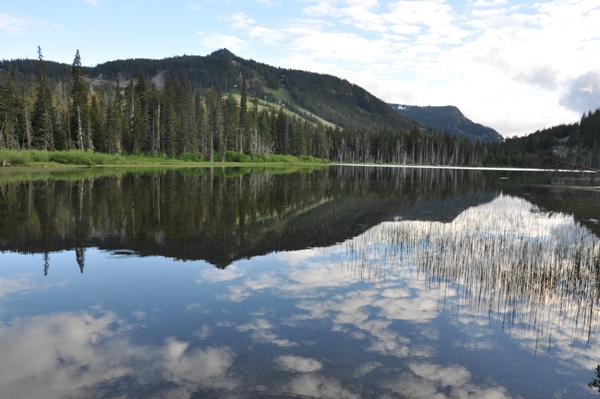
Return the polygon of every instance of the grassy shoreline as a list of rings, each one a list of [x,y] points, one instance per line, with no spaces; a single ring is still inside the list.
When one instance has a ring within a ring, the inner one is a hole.
[[[308,156],[300,158],[290,155],[271,155],[267,157],[263,155],[252,157],[230,151],[225,152],[225,162],[218,161],[210,162],[203,155],[187,154],[177,158],[155,157],[148,155],[114,155],[77,150],[57,151],[23,150],[19,151],[2,149],[0,153],[0,171],[31,171],[36,168],[43,172],[51,169],[78,168],[95,166],[102,167],[141,167],[158,166],[163,167],[167,166],[182,167],[206,167],[273,166],[278,165],[289,166],[293,165],[304,166],[323,166],[328,165],[330,161]],[[2,168],[2,161],[8,162],[10,166]],[[221,156],[215,156],[215,159],[221,159]]]

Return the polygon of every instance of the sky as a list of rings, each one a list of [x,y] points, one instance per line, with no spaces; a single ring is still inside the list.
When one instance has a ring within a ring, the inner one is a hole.
[[[90,66],[117,59],[140,58],[160,59],[180,55],[206,55],[220,48],[226,48],[239,56],[276,66],[336,75],[363,87],[386,102],[413,105],[456,105],[469,119],[498,130],[504,137],[521,136],[541,128],[578,121],[583,113],[600,107],[600,0],[406,0],[400,1],[368,0],[72,0],[0,0],[0,59],[35,58],[38,44],[46,60],[72,63],[76,49],[80,50],[83,65]]]

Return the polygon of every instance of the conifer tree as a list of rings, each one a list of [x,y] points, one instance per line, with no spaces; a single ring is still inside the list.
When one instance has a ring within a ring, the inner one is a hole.
[[[247,125],[247,84],[245,75],[243,75],[242,83],[240,104],[239,115],[239,133],[240,139],[238,152],[243,154],[244,143],[245,137],[246,139]]]
[[[217,86],[208,90],[206,96],[207,118],[208,137],[209,147],[209,158],[212,163],[214,160],[214,154],[215,148],[221,155],[221,160],[224,160],[225,150],[224,152],[225,146],[223,134],[223,118],[222,95],[221,89]]]
[[[88,103],[87,89],[83,80],[83,72],[79,50],[77,50],[75,56],[72,66],[72,96],[71,119],[70,127],[71,131],[71,141],[75,143],[75,147],[82,150],[84,149],[84,130],[87,123],[87,101]]]
[[[19,138],[21,127],[22,118],[21,111],[22,107],[16,93],[13,81],[10,73],[6,70],[5,77],[5,84],[0,87],[0,148],[5,148],[17,150],[20,148],[19,143]]]
[[[237,101],[231,93],[229,93],[224,102],[223,107],[223,121],[225,141],[225,150],[229,149],[237,151],[240,148],[239,145],[241,141],[239,125],[239,115],[238,117],[239,110]]]
[[[195,146],[199,152],[206,155],[206,151],[205,122],[205,108],[202,99],[200,91],[197,91],[195,96],[194,103],[194,108]]]
[[[122,139],[122,106],[123,102],[119,80],[117,82],[114,97],[110,100],[107,108],[106,125],[107,142],[106,144],[108,154],[120,154],[122,151],[121,143]]]
[[[159,147],[162,148],[163,154],[171,156],[174,156],[176,151],[176,142],[177,120],[174,105],[175,99],[174,84],[170,74],[166,77],[165,88],[163,94],[164,112],[161,112],[162,127],[161,130],[161,139],[162,143],[159,143]]]
[[[151,132],[149,101],[150,102],[148,87],[143,69],[140,72],[135,88],[135,92],[136,96],[139,101],[139,118],[137,121],[138,125],[136,128],[137,135],[136,140],[139,147],[137,152],[147,150],[147,145],[150,140],[148,133]]]
[[[287,118],[282,106],[280,108],[277,115],[276,121],[277,153],[282,154],[287,154],[288,152],[287,144],[288,140],[288,127]]]
[[[52,95],[48,86],[45,74],[43,57],[41,49],[38,45],[38,71],[36,95],[31,122],[31,127],[33,138],[28,137],[28,148],[32,145],[37,149],[50,150],[54,149],[53,143],[54,129],[53,117],[54,115],[52,103]],[[31,144],[31,138],[34,141]]]
[[[103,102],[102,97],[95,92],[91,97],[90,115],[89,122],[91,129],[91,136],[92,148],[93,148],[101,152],[107,152],[106,137],[103,120],[105,120],[103,113]]]

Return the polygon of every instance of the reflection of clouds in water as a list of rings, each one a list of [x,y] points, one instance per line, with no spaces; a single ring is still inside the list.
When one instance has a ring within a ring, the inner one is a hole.
[[[299,356],[286,355],[278,357],[275,361],[283,370],[288,371],[303,373],[308,373],[320,370],[322,368],[322,364],[316,360],[308,358],[301,357]]]
[[[220,388],[231,389],[235,388],[235,381],[230,379],[226,378],[226,372],[233,362],[234,354],[229,348],[218,348],[196,349],[188,350],[189,343],[185,342],[180,342],[173,338],[169,338],[166,343],[161,352],[164,361],[162,370],[162,374],[165,381],[173,382],[178,385],[179,389],[187,394],[186,396],[190,395],[201,386],[204,388]]]
[[[350,273],[344,273],[339,264],[327,263],[308,263],[303,267],[290,268],[286,275],[293,283],[281,286],[280,290],[291,292],[297,292],[308,291],[319,288],[335,288],[349,286],[356,283],[356,279]]]
[[[217,299],[222,300],[234,302],[241,302],[252,296],[252,291],[244,286],[229,286],[228,289],[229,293],[217,294],[216,297]]]
[[[600,357],[597,351],[592,350],[585,344],[581,342],[574,344],[573,334],[564,328],[556,327],[551,331],[550,344],[547,339],[541,342],[540,337],[524,331],[516,331],[511,333],[511,337],[519,342],[521,347],[539,356],[551,356],[559,359],[565,362],[569,367],[571,372],[575,373],[579,371],[573,365],[578,365],[585,370],[593,370],[600,362]],[[540,348],[543,345],[548,345],[548,347]]]
[[[93,315],[87,312],[75,313],[62,313],[33,317],[0,327],[0,391],[3,397],[19,397],[51,399],[55,398],[95,396],[94,390],[101,390],[108,394],[113,390],[123,390],[123,385],[144,386],[156,385],[155,397],[188,397],[201,386],[216,389],[233,389],[233,381],[225,379],[225,373],[231,365],[234,355],[229,348],[192,349],[187,342],[168,339],[164,347],[143,347],[133,345],[121,336],[126,328],[113,312],[104,312]],[[163,376],[159,382],[157,375]]]
[[[118,365],[108,356],[98,354],[95,345],[99,340],[114,335],[109,326],[118,321],[114,313],[107,313],[97,318],[86,312],[79,313],[67,313],[39,316],[0,327],[0,390],[5,397],[58,398],[66,397],[86,386],[105,379],[116,378],[125,375],[128,371],[126,365]],[[80,373],[83,368],[86,372]]]
[[[380,299],[377,290],[354,291],[341,295],[337,295],[331,299],[323,301],[313,301],[305,300],[298,304],[298,308],[306,312],[296,317],[300,319],[330,319],[333,323],[333,330],[349,332],[346,327],[350,325],[366,333],[371,341],[371,345],[368,349],[373,352],[400,357],[415,356],[429,357],[432,353],[432,348],[411,344],[410,340],[397,333],[391,326],[392,322],[380,305],[382,300],[384,305],[388,304],[388,298]],[[393,316],[402,316],[408,321],[418,322],[422,321],[422,309],[415,309],[414,312],[407,308],[402,311],[395,312]],[[396,306],[410,306],[412,302],[400,301]],[[367,310],[380,309],[379,315],[375,315]],[[435,303],[434,310],[438,307]]]
[[[12,294],[32,290],[37,288],[37,284],[32,281],[34,275],[30,274],[22,274],[11,278],[0,277],[0,298],[8,294]]]
[[[428,322],[437,317],[439,305],[437,299],[429,296],[427,292],[421,292],[421,296],[414,298],[404,298],[400,299],[386,298],[382,298],[375,300],[371,306],[379,308],[381,315],[389,319],[396,320],[408,320],[420,323]]]
[[[275,291],[279,296],[287,298],[314,298],[324,295],[318,292],[319,289],[330,289],[350,286],[356,282],[352,274],[343,272],[338,264],[332,263],[309,263],[287,268],[283,271],[279,271],[280,275],[276,275],[272,272],[262,272],[253,277],[246,278],[241,284],[227,286],[228,293],[217,294],[217,299],[235,302],[241,302],[252,296],[254,292],[269,289]],[[314,255],[315,250],[311,250],[309,254]]]
[[[573,217],[558,213],[548,214],[541,212],[525,200],[502,195],[490,203],[466,210],[451,223],[408,221],[396,223],[385,222],[371,229],[362,235],[326,250],[357,275],[386,276],[382,295],[392,299],[387,302],[381,298],[374,299],[371,306],[378,307],[381,315],[387,318],[428,322],[443,309],[451,309],[453,314],[469,315],[456,317],[469,340],[457,344],[470,349],[491,348],[491,342],[481,338],[492,333],[489,329],[490,320],[502,321],[514,337],[527,342],[526,347],[537,353],[552,332],[553,353],[559,352],[558,358],[569,359],[576,355],[587,353],[576,361],[586,367],[593,366],[594,359],[583,349],[573,348],[573,341],[594,339],[599,327],[600,313],[597,306],[598,278],[595,271],[600,252],[600,241],[586,228],[574,222]],[[409,298],[403,290],[397,293],[391,292],[390,282],[401,281],[403,286],[411,287],[413,296]],[[423,293],[425,286],[430,294]]]
[[[399,378],[392,378],[381,385],[404,397],[430,399],[460,399],[470,397],[474,398],[493,399],[497,399],[510,398],[503,387],[483,388],[470,383],[471,375],[466,369],[458,366],[443,367],[439,365],[427,363],[414,363],[409,366],[412,372],[407,372],[400,375]]]
[[[552,347],[558,358],[592,369],[598,361],[588,349],[573,348],[573,335],[566,326],[578,324],[568,312],[579,307],[577,303],[560,307],[566,292],[557,290],[569,275],[577,244],[584,241],[593,255],[598,249],[597,239],[584,228],[575,224],[572,217],[559,214],[547,215],[539,212],[526,201],[501,195],[494,202],[465,211],[451,223],[409,221],[382,224],[347,242],[326,249],[277,254],[278,258],[292,266],[268,272],[263,271],[227,287],[228,292],[219,298],[238,302],[266,289],[278,297],[300,300],[295,305],[301,312],[293,316],[295,322],[318,319],[332,321],[331,329],[368,342],[364,347],[371,352],[405,358],[416,356],[432,359],[434,349],[398,333],[397,323],[409,323],[420,332],[421,337],[439,342],[442,334],[428,325],[445,309],[451,309],[454,325],[465,332],[461,338],[454,338],[448,343],[470,350],[490,350],[499,345],[490,326],[490,317],[501,319],[519,305],[518,316],[526,323],[535,320],[545,333],[552,331]],[[490,389],[474,386],[468,371],[462,368],[423,364],[410,366],[412,370],[385,384],[391,391],[404,396],[454,398],[471,396],[488,398],[507,398],[504,388]],[[282,346],[298,345],[275,335],[273,325],[281,323],[264,316],[238,328],[239,332],[249,332],[254,340]],[[287,391],[299,395],[328,396],[341,384],[313,374],[294,379],[311,387],[302,391],[290,381]],[[519,283],[530,281],[524,271],[539,271],[538,277],[549,270],[549,265],[556,265],[554,285],[549,288],[536,279],[526,286],[505,284],[508,280]],[[521,341],[524,348],[537,352],[539,334],[535,327],[526,331],[512,332],[512,337]],[[354,286],[358,276],[386,277],[372,286]],[[382,365],[372,362],[355,369],[355,377],[365,376]],[[524,261],[527,266],[515,271],[514,261]],[[568,255],[557,260],[557,246]],[[595,277],[583,270],[583,276],[593,283]],[[379,268],[373,272],[363,272],[368,267]],[[351,397],[353,392],[343,391]]]
[[[303,374],[293,379],[284,385],[282,390],[286,393],[303,397],[317,398],[348,399],[360,398],[361,396],[346,389],[336,380],[313,374]]]
[[[200,329],[196,331],[192,334],[202,340],[207,338],[212,335],[212,330],[209,325],[204,324]]]
[[[271,330],[276,328],[267,321],[263,319],[255,319],[253,322],[243,325],[237,327],[237,331],[244,332],[252,331],[251,336],[255,341],[260,342],[266,342],[271,343],[277,346],[286,347],[297,346],[298,344],[294,342],[290,341],[286,339],[281,339]]]
[[[316,249],[306,249],[302,250],[277,253],[277,257],[282,263],[286,263],[294,267],[307,262],[312,258],[316,256],[321,254],[320,250]]]
[[[244,270],[242,270],[238,267],[234,265],[230,265],[230,266],[223,270],[214,268],[209,268],[205,269],[200,272],[200,277],[196,281],[197,283],[210,282],[220,282],[233,280],[244,276]]]
[[[252,290],[257,291],[277,287],[283,283],[281,279],[272,273],[268,272],[263,272],[259,276],[246,279],[244,282],[245,286]]]
[[[191,303],[186,305],[186,311],[188,311],[188,312],[199,308],[201,306],[200,302],[194,302],[196,303]]]
[[[368,362],[356,368],[354,375],[357,379],[363,377],[369,373],[383,366],[381,363],[377,362]]]
[[[139,310],[135,310],[137,311],[133,311],[132,314],[136,319],[140,321],[144,319],[147,315],[146,312]]]

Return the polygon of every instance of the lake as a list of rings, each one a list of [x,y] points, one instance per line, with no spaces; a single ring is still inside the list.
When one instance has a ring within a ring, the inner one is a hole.
[[[2,398],[286,398],[594,398],[599,394],[587,388],[600,361],[598,344],[600,285],[600,193],[589,188],[574,187],[571,175],[544,172],[333,166],[324,169],[230,168],[142,169],[138,170],[99,168],[51,173],[0,174],[0,390]]]

